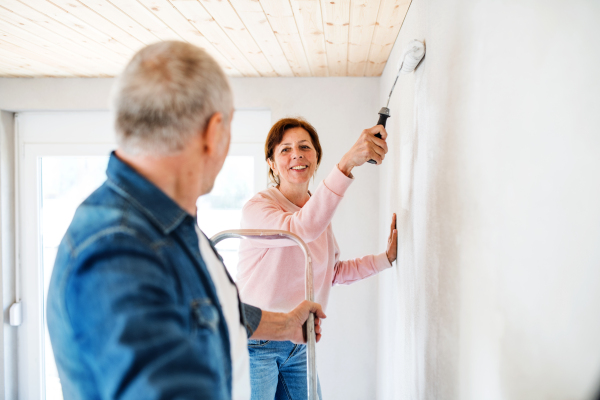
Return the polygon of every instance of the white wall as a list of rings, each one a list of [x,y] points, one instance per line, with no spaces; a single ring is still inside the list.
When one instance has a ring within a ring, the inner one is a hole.
[[[356,140],[363,129],[374,125],[377,120],[378,78],[244,78],[232,80],[236,108],[270,108],[273,122],[285,116],[302,116],[309,120],[319,132],[324,155],[315,180],[316,185],[324,178]],[[328,399],[371,399],[375,390],[376,340],[373,332],[377,324],[377,279],[373,278],[350,286],[340,286],[333,289],[327,312],[328,317],[323,326],[325,335],[317,347],[318,368],[324,396]],[[17,111],[30,110],[106,110],[112,79],[0,79],[0,108]],[[344,259],[385,251],[385,241],[379,243],[377,232],[378,225],[379,167],[367,165],[353,171],[356,180],[348,191],[333,220],[333,227]]]
[[[570,2],[531,0],[424,0],[413,1],[381,81],[380,101],[387,97],[395,66],[405,45],[414,38],[426,41],[427,54],[413,75],[402,76],[390,106],[391,153],[381,181],[380,218],[392,211],[399,213],[400,255],[397,269],[380,274],[380,346],[378,366],[378,399],[590,399],[600,379],[600,74],[600,2],[578,0]],[[381,234],[388,223],[381,219]]]
[[[94,78],[78,79],[36,78],[0,78],[0,110],[15,111],[49,111],[80,110],[107,110],[113,79]]]

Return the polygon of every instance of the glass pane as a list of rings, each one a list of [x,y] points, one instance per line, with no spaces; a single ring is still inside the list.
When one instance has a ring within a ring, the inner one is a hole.
[[[240,228],[241,212],[243,205],[253,196],[254,180],[254,156],[228,156],[221,171],[217,177],[212,191],[198,200],[198,222],[200,227],[209,238],[220,231]],[[219,252],[223,258],[226,266],[233,278],[236,276],[238,260],[239,239],[227,239],[217,245]]]
[[[41,158],[41,208],[40,216],[42,239],[42,256],[44,279],[44,306],[46,300],[49,283],[53,268],[58,246],[68,227],[79,204],[107,179],[105,173],[108,161],[108,156],[89,156],[79,157],[64,156],[58,157],[50,156]],[[61,386],[56,367],[46,324],[45,329],[44,353],[45,381],[45,399],[50,400],[63,400]]]

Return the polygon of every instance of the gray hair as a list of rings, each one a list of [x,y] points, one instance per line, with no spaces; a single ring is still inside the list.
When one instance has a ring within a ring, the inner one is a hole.
[[[116,113],[115,126],[119,148],[132,155],[141,154],[169,155],[181,151],[192,136],[205,128],[208,121],[214,113],[221,112],[228,122],[233,104],[232,95],[228,80],[220,66],[205,50],[187,43],[175,41],[166,41],[147,46],[136,53],[118,79],[114,89],[114,106]]]

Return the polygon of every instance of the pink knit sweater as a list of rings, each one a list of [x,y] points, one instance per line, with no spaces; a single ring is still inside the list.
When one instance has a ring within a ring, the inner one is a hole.
[[[326,309],[330,290],[333,284],[348,284],[373,275],[391,266],[385,253],[344,261],[339,261],[339,248],[333,233],[331,220],[340,201],[353,180],[334,167],[331,173],[318,187],[307,203],[301,208],[292,203],[276,188],[272,187],[255,195],[243,208],[241,225],[241,229],[273,229],[289,231],[297,235],[306,242],[310,250],[313,268],[315,301],[319,303]],[[242,301],[268,311],[279,312],[288,312],[305,299],[305,273],[304,256],[300,248],[290,241],[282,240],[259,241],[253,240],[242,240],[240,246],[237,281]]]

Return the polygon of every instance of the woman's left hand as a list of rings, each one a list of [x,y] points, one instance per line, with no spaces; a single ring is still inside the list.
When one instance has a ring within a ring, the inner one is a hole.
[[[388,240],[386,255],[391,264],[392,262],[396,260],[397,256],[397,238],[396,219],[396,215],[394,212],[390,229],[390,234]]]

